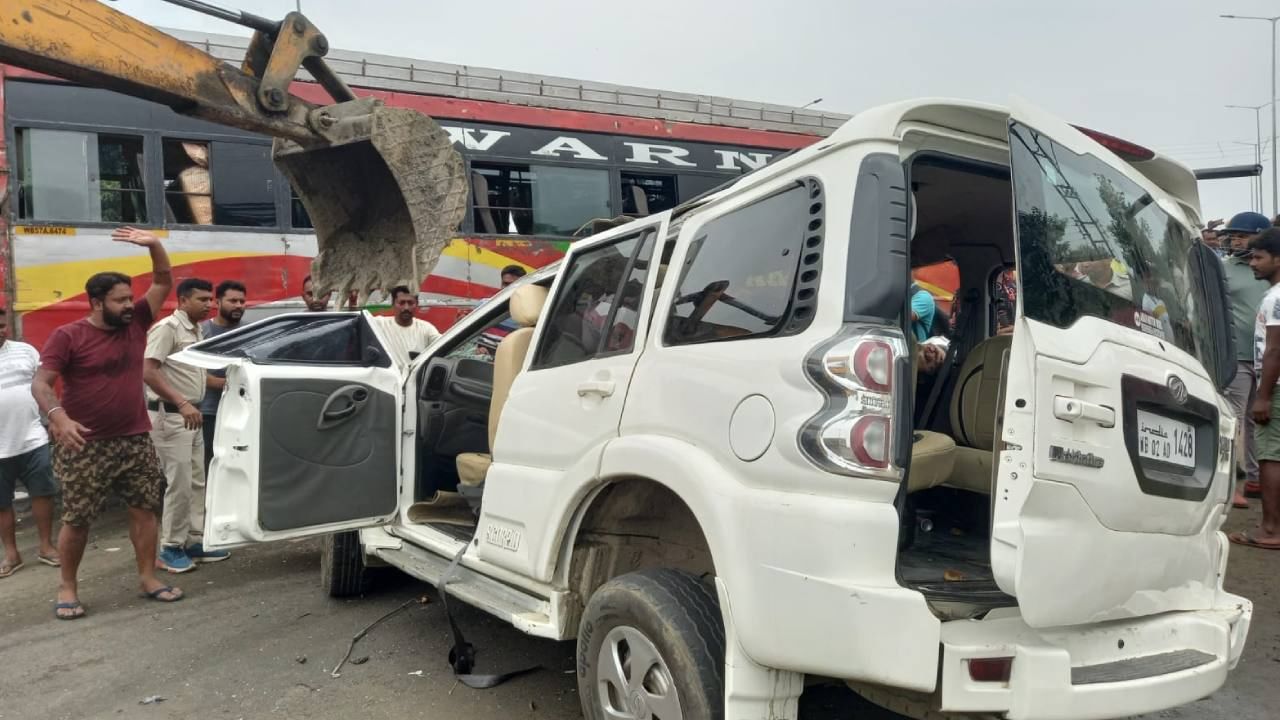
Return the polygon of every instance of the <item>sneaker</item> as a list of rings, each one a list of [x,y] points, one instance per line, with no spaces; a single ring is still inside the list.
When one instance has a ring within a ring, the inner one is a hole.
[[[223,550],[208,550],[204,549],[202,543],[193,543],[185,549],[186,555],[192,560],[197,563],[207,563],[218,562],[230,558],[230,552]]]
[[[163,547],[156,563],[157,569],[162,569],[174,574],[184,573],[195,569],[195,565],[185,551],[179,547]]]

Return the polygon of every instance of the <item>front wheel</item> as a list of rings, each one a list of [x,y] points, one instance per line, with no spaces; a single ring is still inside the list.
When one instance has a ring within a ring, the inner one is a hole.
[[[593,594],[584,613],[577,640],[577,674],[584,716],[588,720],[724,720],[724,677],[725,633],[718,601],[713,588],[687,572],[667,569],[634,572],[609,581]]]
[[[364,594],[370,585],[370,571],[365,562],[357,531],[346,531],[325,536],[321,540],[321,582],[323,590],[331,597],[349,597]]]

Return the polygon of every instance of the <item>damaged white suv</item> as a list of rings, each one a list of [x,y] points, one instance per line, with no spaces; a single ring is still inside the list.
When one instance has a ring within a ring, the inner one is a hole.
[[[575,243],[561,265],[534,274],[482,305],[418,359],[392,358],[366,314],[279,315],[198,344],[179,359],[228,372],[208,484],[207,547],[327,534],[323,578],[332,594],[359,593],[368,564],[390,564],[431,583],[452,572],[449,593],[540,637],[577,640],[580,693],[587,718],[794,718],[806,675],[840,679],[899,713],[915,717],[1114,718],[1191,702],[1215,691],[1242,654],[1251,604],[1222,590],[1228,545],[1220,530],[1230,493],[1234,420],[1217,392],[1235,369],[1220,263],[1198,240],[1198,195],[1191,171],[1134,144],[1071,127],[1035,109],[927,99],[863,111],[830,137],[688,203]],[[916,367],[921,339],[908,304],[911,269],[944,260],[955,262],[961,279],[946,357]],[[1016,276],[1016,299],[996,292]]]

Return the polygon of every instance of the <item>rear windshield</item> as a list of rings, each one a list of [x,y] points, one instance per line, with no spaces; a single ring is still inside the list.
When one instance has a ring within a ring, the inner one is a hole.
[[[1011,122],[1010,136],[1025,316],[1065,329],[1084,316],[1098,317],[1167,340],[1210,366],[1210,333],[1197,263],[1191,252],[1194,240],[1187,228],[1156,205],[1151,195],[1118,171],[1093,156],[1076,154],[1030,127]]]

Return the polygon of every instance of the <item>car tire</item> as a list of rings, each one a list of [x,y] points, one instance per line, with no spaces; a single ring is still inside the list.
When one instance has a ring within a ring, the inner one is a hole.
[[[356,596],[366,593],[370,584],[370,570],[365,564],[358,531],[346,531],[325,536],[321,540],[321,586],[328,595],[335,598]]]
[[[690,573],[669,569],[651,569],[623,575],[604,584],[591,597],[581,621],[577,641],[577,669],[579,689],[585,720],[652,717],[674,720],[724,720],[724,685],[725,631],[715,589]],[[647,667],[641,672],[633,665],[639,659]]]

